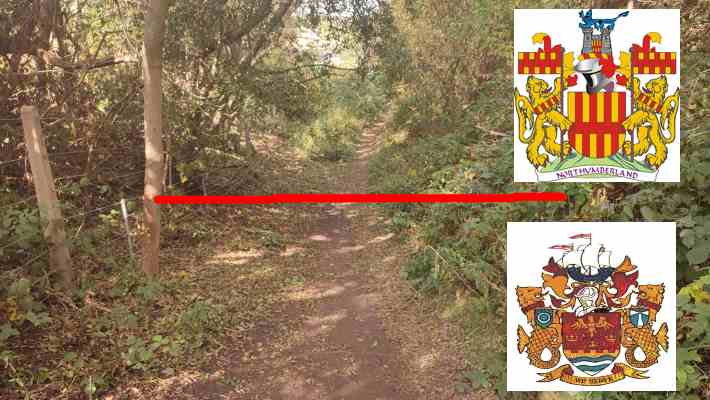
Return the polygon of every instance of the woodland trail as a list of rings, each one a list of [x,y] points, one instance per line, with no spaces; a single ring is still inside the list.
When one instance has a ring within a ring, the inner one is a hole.
[[[406,258],[407,246],[388,231],[376,207],[347,204],[288,208],[304,210],[306,223],[294,232],[286,233],[298,246],[289,246],[280,256],[299,252],[303,257],[278,273],[303,282],[283,287],[264,307],[262,320],[238,339],[233,346],[226,345],[215,356],[208,374],[175,381],[165,390],[152,394],[151,398],[312,400],[321,399],[465,399],[482,398],[477,394],[460,395],[453,390],[456,380],[467,367],[462,355],[461,332],[451,324],[439,318],[437,308],[413,291],[400,276],[401,264]],[[331,179],[322,182],[322,192],[367,192],[367,158],[375,151],[382,123],[365,131],[354,160],[348,163]],[[215,255],[221,260],[227,259],[230,253]]]

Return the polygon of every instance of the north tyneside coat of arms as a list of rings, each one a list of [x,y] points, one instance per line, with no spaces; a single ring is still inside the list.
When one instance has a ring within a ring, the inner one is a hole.
[[[520,312],[524,314],[528,324],[516,326],[517,350],[520,357],[527,357],[530,365],[538,370],[538,382],[560,381],[576,386],[603,386],[626,379],[644,380],[664,371],[651,371],[669,349],[668,321],[658,320],[658,314],[664,305],[665,286],[661,283],[653,282],[654,275],[645,272],[643,266],[636,266],[628,254],[618,265],[612,265],[611,257],[612,249],[599,242],[594,242],[591,233],[570,235],[568,243],[551,245],[548,249],[554,254],[545,262],[540,263],[540,280],[538,285],[518,286],[515,291]]]
[[[516,10],[515,85],[513,96],[515,133],[515,181],[679,181],[679,89],[678,14],[673,10],[652,10],[671,13],[662,16],[649,10]],[[659,23],[665,19],[672,23]]]

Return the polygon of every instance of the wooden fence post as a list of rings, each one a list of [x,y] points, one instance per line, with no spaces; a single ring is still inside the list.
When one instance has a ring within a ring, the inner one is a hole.
[[[35,106],[23,106],[21,110],[21,116],[24,134],[25,144],[29,159],[39,206],[40,214],[42,221],[47,223],[47,227],[43,230],[43,234],[50,246],[49,259],[51,270],[58,274],[62,286],[67,290],[73,286],[73,274],[64,225],[64,221],[62,215],[54,184],[54,180],[47,153],[45,141],[41,131],[39,114]]]

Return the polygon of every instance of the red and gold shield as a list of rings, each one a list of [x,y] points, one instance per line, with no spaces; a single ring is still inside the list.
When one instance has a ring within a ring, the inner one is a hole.
[[[621,329],[621,312],[592,312],[578,318],[575,313],[565,312],[562,316],[562,344],[565,357],[577,368],[588,375],[595,375],[611,365],[618,356],[620,351]]]
[[[573,123],[568,133],[570,145],[579,153],[587,157],[602,158],[615,154],[621,147],[624,141],[625,133],[622,124],[626,117],[626,92],[602,92],[589,94],[585,92],[568,92],[568,117]]]

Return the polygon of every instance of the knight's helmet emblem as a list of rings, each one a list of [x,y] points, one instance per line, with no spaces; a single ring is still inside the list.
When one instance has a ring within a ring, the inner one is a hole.
[[[599,92],[603,90],[607,92],[613,92],[614,82],[602,72],[602,68],[597,58],[591,58],[580,61],[574,69],[585,77],[586,83],[586,91],[590,94]]]

